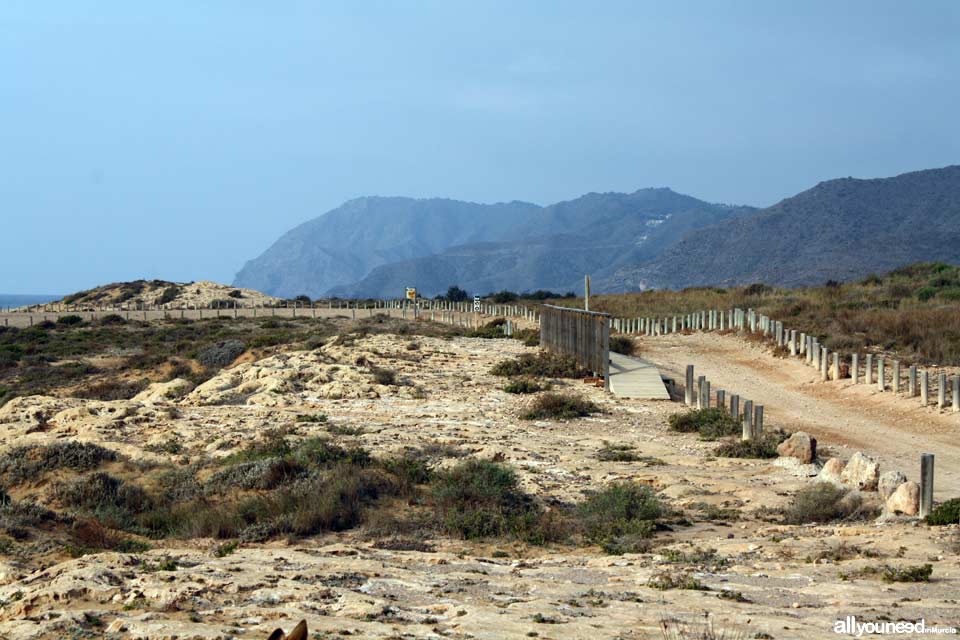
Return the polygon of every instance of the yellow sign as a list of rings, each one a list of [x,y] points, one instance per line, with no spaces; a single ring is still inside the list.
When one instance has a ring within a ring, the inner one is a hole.
[[[416,288],[408,287],[406,289],[406,299],[412,300],[416,300],[417,296],[417,292]]]

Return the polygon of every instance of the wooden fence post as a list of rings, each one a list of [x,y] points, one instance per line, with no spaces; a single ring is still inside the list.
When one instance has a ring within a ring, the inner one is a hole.
[[[934,454],[924,452],[921,456],[921,476],[919,517],[922,518],[929,516],[932,510],[933,500],[934,472]]]
[[[753,435],[752,421],[753,413],[753,402],[747,399],[744,404],[742,423],[742,440],[753,440]]]

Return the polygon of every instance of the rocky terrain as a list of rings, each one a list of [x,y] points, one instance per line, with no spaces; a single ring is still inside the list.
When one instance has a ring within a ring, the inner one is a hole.
[[[75,293],[51,304],[74,305],[80,307],[98,307],[114,305],[124,305],[131,308],[146,306],[167,306],[171,308],[190,307],[207,307],[218,302],[225,305],[258,306],[277,303],[279,299],[252,289],[239,288],[210,281],[202,281],[186,283],[177,283],[160,280],[139,280],[130,282],[114,283]]]
[[[853,614],[863,621],[926,620],[927,624],[957,624],[960,607],[960,540],[956,526],[933,527],[901,514],[790,525],[780,512],[815,482],[802,460],[718,458],[715,443],[669,429],[669,416],[685,411],[678,403],[618,399],[578,380],[553,380],[553,391],[580,395],[601,410],[573,420],[519,420],[537,396],[505,393],[504,379],[490,373],[496,362],[537,351],[516,340],[350,333],[345,329],[316,348],[243,357],[198,385],[182,377],[152,384],[128,400],[86,400],[59,394],[13,398],[0,409],[0,449],[71,442],[93,443],[117,454],[99,468],[131,482],[147,477],[160,464],[181,472],[232,459],[274,430],[299,443],[317,437],[349,450],[360,448],[380,457],[421,450],[440,472],[470,459],[496,460],[515,469],[522,489],[555,511],[622,480],[650,486],[669,513],[646,544],[623,553],[576,539],[538,543],[506,536],[470,540],[393,520],[417,504],[395,503],[398,513],[367,512],[359,526],[316,534],[255,539],[243,535],[139,537],[124,550],[76,550],[55,518],[21,532],[10,524],[17,504],[57,510],[64,491],[56,484],[80,475],[69,469],[13,483],[18,460],[1,462],[8,492],[0,569],[0,637],[41,639],[93,637],[160,639],[265,638],[277,626],[287,629],[305,618],[316,637],[585,638],[831,638],[834,621]],[[851,492],[865,512],[883,506],[881,496],[867,488]],[[829,481],[857,483],[865,472],[843,474],[839,460]],[[904,573],[932,564],[929,580],[901,582]],[[803,443],[794,441],[790,454],[803,456]]]

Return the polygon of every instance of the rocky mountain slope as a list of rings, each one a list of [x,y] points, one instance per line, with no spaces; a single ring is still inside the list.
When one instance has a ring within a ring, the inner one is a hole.
[[[480,294],[499,289],[574,288],[586,272],[596,273],[652,259],[688,231],[752,212],[751,208],[712,204],[664,188],[639,190],[633,193],[595,193],[545,207],[520,202],[484,205],[437,199],[367,198],[356,200],[287,233],[260,257],[247,263],[234,282],[278,295],[337,295],[347,297],[394,297],[408,286],[416,286],[424,294],[433,295],[456,283]]]
[[[756,282],[789,286],[819,284],[829,280],[850,280],[875,272],[884,272],[914,261],[960,262],[960,165],[909,173],[889,178],[867,180],[848,178],[827,181],[755,214],[693,232],[648,264],[637,263],[616,270],[599,285],[612,290],[740,284]]]
[[[235,278],[234,285],[261,290],[284,298],[304,294],[319,298],[332,288],[358,281],[379,265],[427,256],[457,244],[500,240],[508,237],[513,224],[539,210],[537,205],[519,202],[486,205],[443,199],[427,199],[368,197],[353,200],[286,233],[258,257],[246,263]],[[392,291],[394,297],[400,293]]]

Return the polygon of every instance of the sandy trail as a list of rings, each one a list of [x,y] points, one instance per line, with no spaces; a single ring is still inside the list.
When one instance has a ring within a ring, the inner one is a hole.
[[[941,413],[935,406],[921,407],[919,400],[877,390],[875,386],[855,385],[849,380],[820,382],[818,373],[797,359],[774,357],[767,349],[731,335],[701,333],[690,335],[675,334],[653,338],[642,338],[641,352],[660,367],[662,373],[683,381],[686,364],[694,364],[698,375],[705,375],[711,382],[712,390],[725,389],[728,396],[734,393],[764,406],[766,425],[783,427],[789,430],[805,430],[815,435],[823,446],[846,456],[856,449],[875,455],[882,459],[881,472],[900,468],[910,479],[919,480],[919,457],[922,452],[935,452],[935,493],[937,500],[955,497],[960,490],[960,415],[948,410]]]

